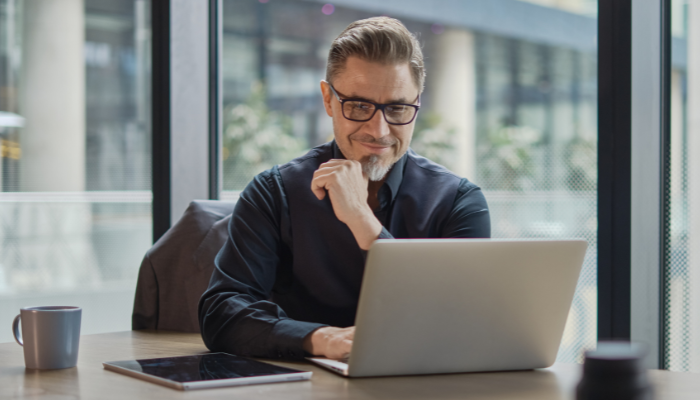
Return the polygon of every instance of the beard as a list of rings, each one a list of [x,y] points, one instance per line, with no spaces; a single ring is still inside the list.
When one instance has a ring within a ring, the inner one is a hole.
[[[403,153],[397,156],[399,157],[387,155],[382,156],[373,154],[365,156],[358,160],[361,164],[364,175],[371,181],[377,182],[383,180],[396,162],[403,156]],[[387,137],[376,139],[370,135],[366,134],[353,133],[348,136],[348,142],[354,141],[384,146],[393,146],[398,143],[397,138]],[[334,130],[337,131],[334,121]]]
[[[395,163],[384,163],[380,157],[376,155],[370,155],[370,156],[363,158],[360,162],[362,166],[363,172],[368,178],[371,181],[381,181],[387,174],[393,165]]]

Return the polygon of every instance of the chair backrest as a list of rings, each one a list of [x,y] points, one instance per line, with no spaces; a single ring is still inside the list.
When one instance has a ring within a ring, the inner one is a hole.
[[[146,254],[140,268],[132,317],[132,329],[155,329],[188,332],[200,332],[197,311],[199,299],[208,286],[214,266],[214,260],[218,252],[222,247],[228,235],[227,227],[235,202],[204,200],[196,200],[191,202],[181,219],[164,234]]]

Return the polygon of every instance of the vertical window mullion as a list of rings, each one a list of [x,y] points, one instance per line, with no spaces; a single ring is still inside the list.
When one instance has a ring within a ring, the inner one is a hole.
[[[631,0],[599,1],[598,38],[598,213],[598,339],[630,339],[630,285],[631,263],[630,257],[631,213],[631,84],[632,4]]]

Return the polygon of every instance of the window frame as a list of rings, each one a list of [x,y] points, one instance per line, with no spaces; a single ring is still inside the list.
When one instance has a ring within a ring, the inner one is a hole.
[[[598,339],[620,339],[644,342],[648,347],[647,365],[651,368],[663,368],[664,332],[664,271],[667,252],[665,236],[668,231],[668,207],[670,120],[669,88],[671,59],[670,0],[611,0],[599,2],[599,87],[598,114],[599,121],[598,162]]]
[[[152,6],[153,112],[152,164],[153,194],[153,239],[154,243],[178,220],[193,199],[214,199],[218,197],[218,138],[220,111],[219,56],[220,0],[201,1],[179,0],[152,0]]]

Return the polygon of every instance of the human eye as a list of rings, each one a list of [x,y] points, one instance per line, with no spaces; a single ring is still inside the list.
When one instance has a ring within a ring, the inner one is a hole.
[[[372,109],[373,108],[372,104],[360,101],[354,101],[352,102],[351,103],[353,108],[359,111],[367,111]]]
[[[347,101],[344,106],[344,110],[345,115],[351,119],[358,120],[364,120],[368,118],[373,114],[374,106],[370,103],[359,101]]]
[[[385,108],[385,112],[391,115],[399,116],[404,114],[408,111],[408,107],[404,105],[397,104],[393,104],[391,105],[387,105]]]

